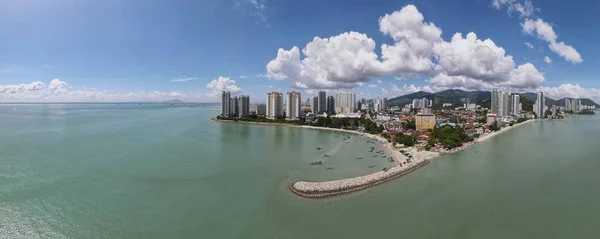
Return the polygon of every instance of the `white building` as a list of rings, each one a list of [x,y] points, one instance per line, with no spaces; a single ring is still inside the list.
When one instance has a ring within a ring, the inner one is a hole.
[[[387,98],[382,98],[384,99],[379,98],[375,98],[377,99],[374,99],[374,110],[377,112],[386,112],[387,110]]]
[[[295,91],[293,91],[287,93],[286,114],[286,119],[289,120],[297,120],[301,118],[302,117],[301,102],[301,94]]]
[[[338,113],[353,113],[356,109],[356,101],[355,94],[354,94],[350,92],[341,92],[335,94],[335,112]]]
[[[222,94],[222,103],[221,108],[222,106],[221,115],[221,116],[226,117],[230,117],[231,113],[230,100],[231,102],[230,96],[230,92],[228,91],[223,91]]]
[[[317,110],[318,114],[325,113],[327,110],[327,100],[326,93],[325,91],[322,91],[318,92],[318,105]]]
[[[511,101],[512,109],[512,115],[518,116],[519,115],[520,115],[521,108],[520,100],[520,96],[516,94],[512,96],[512,103]]]
[[[426,98],[421,98],[423,99],[413,99],[412,106],[412,108],[423,108],[430,107],[432,105],[432,101],[431,101]]]
[[[318,113],[318,97],[316,96],[314,97],[312,97],[311,106],[311,112],[314,114],[312,115],[317,115]]]
[[[283,97],[282,93],[278,92],[269,92],[271,93],[267,93],[266,108],[266,112],[267,111],[266,117],[270,119],[275,119],[283,116]]]
[[[544,117],[543,113],[544,115],[546,107],[545,104],[545,97],[543,92],[539,92],[537,95],[537,98],[533,108],[534,113],[536,114],[537,118],[542,118]]]
[[[491,111],[490,109],[491,114],[500,115],[501,111],[501,96],[502,92],[497,89],[493,89],[491,92]]]

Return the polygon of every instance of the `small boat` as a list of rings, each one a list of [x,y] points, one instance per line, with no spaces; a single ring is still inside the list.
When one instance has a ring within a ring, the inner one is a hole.
[[[328,167],[327,170],[333,170],[333,167]]]
[[[345,143],[349,143],[351,141],[347,141],[346,139]]]
[[[313,161],[315,162],[310,162],[310,165],[322,165],[322,161]]]
[[[373,157],[378,157],[378,155],[374,155]]]
[[[321,150],[323,148],[319,146],[315,148],[318,150]]]
[[[331,156],[327,154],[325,154],[325,155],[323,156],[327,158]]]
[[[369,165],[369,168],[374,168],[376,166],[372,165]]]
[[[357,159],[363,159],[363,157],[362,156],[358,156]]]

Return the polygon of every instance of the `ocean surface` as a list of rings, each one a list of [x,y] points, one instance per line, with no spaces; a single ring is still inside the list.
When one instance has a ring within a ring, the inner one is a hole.
[[[208,119],[218,114],[219,105],[109,104],[0,104],[0,238],[330,238],[598,238],[600,233],[600,116],[571,116],[564,120],[529,123],[456,154],[436,158],[427,166],[399,179],[358,193],[330,199],[316,200],[299,198],[288,191],[288,185],[297,180],[324,180],[363,175],[390,166],[389,162],[366,151],[374,144],[353,135],[346,144],[341,133],[283,127],[214,122]],[[310,161],[324,161],[324,166],[310,166]]]

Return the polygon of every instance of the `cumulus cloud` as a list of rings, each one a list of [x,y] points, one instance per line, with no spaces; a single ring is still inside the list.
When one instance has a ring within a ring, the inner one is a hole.
[[[382,84],[384,82],[381,80],[377,80],[377,83]]]
[[[368,87],[372,88],[376,88],[378,86],[375,84],[369,84]]]
[[[427,86],[418,87],[413,84],[407,85],[409,84],[405,84],[401,87],[396,86],[398,85],[392,84],[390,90],[392,93],[391,97],[392,96],[397,96],[404,95],[421,91],[429,92],[433,92],[438,91],[443,89],[441,88],[432,87],[425,85]]]
[[[538,90],[544,92],[548,97],[556,99],[565,98],[588,98],[593,100],[597,103],[600,103],[600,89],[590,88],[584,88],[577,84],[572,84],[568,83],[566,84],[562,84],[557,87],[539,87]]]
[[[532,87],[530,83],[543,81],[543,74],[529,74],[530,69],[538,72],[530,63],[516,67],[514,60],[502,47],[498,46],[490,39],[479,39],[475,33],[471,32],[464,37],[461,33],[455,33],[449,43],[441,38],[442,30],[432,23],[425,21],[424,17],[414,5],[407,5],[400,10],[383,16],[379,20],[379,31],[395,40],[393,45],[382,44],[380,58],[375,51],[376,43],[365,34],[349,32],[328,38],[316,37],[301,50],[295,46],[289,50],[279,49],[276,58],[267,64],[267,77],[276,80],[292,80],[294,87],[302,89],[332,89],[357,87],[377,76],[391,75],[415,77],[421,75],[432,77],[430,82],[436,86],[455,86],[461,83],[469,83],[468,87],[478,88],[499,85],[510,85],[514,87]]]
[[[516,66],[511,55],[505,55],[504,49],[495,45],[493,41],[489,39],[483,40],[478,39],[475,33],[470,32],[464,39],[460,33],[456,33],[450,42],[443,42],[436,47],[438,61],[437,70],[449,76],[462,76],[479,79],[486,81],[501,81],[507,78],[509,73]]]
[[[574,64],[580,63],[583,62],[581,55],[576,51],[576,49],[569,45],[567,45],[563,42],[551,42],[549,46],[552,51],[553,51],[562,57],[566,60]]]
[[[543,59],[544,62],[548,64],[551,64],[552,62],[551,58],[549,56],[545,56]]]
[[[33,91],[37,91],[42,89],[46,86],[43,82],[39,81],[35,81],[27,84],[4,85],[0,85],[0,93],[3,94],[10,94],[25,93]]]
[[[217,79],[213,80],[207,84],[207,88],[213,90],[207,95],[211,96],[215,96],[219,95],[223,91],[229,91],[232,93],[238,93],[242,91],[242,89],[237,86],[235,80],[231,80],[229,77],[225,77],[221,76]]]
[[[527,42],[525,42],[525,45],[530,48],[533,49],[534,47],[531,43]]]
[[[67,83],[63,81],[59,80],[61,79],[56,78],[56,79],[51,80],[50,84],[48,85],[48,89],[53,90],[63,90],[68,88],[69,87]]]

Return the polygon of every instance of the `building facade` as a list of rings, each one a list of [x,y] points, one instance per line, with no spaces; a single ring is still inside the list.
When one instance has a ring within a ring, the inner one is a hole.
[[[335,113],[353,113],[355,110],[356,105],[356,101],[355,94],[354,94],[350,92],[341,92],[335,94],[335,102],[334,100],[335,108]]]
[[[327,108],[326,112],[327,114],[331,114],[335,113],[335,97],[333,96],[328,96],[327,99]]]
[[[301,95],[299,92],[293,91],[287,93],[286,114],[286,119],[289,120],[297,120],[301,118],[302,118],[301,102]]]
[[[283,97],[282,93],[278,92],[269,92],[271,93],[267,93],[266,108],[266,117],[270,119],[276,119],[283,116]]]
[[[318,96],[314,96],[316,97],[312,97],[311,107],[311,111],[314,115],[318,114]]]
[[[237,117],[239,114],[239,104],[238,106],[239,101],[237,96],[233,96],[235,97],[232,97],[230,102],[231,110],[231,116]]]
[[[536,101],[534,105],[534,113],[536,114],[537,118],[542,118],[544,117],[545,109],[545,96],[543,92],[539,92],[537,95]]]
[[[491,107],[490,112],[493,114],[499,115],[501,106],[500,103],[501,91],[500,91],[497,89],[493,89],[491,92]]]
[[[434,128],[436,124],[435,115],[433,114],[418,114],[415,116],[416,130],[429,130]]]
[[[511,101],[512,109],[512,115],[520,115],[521,108],[520,100],[520,96],[516,94],[512,96],[512,103]]]
[[[231,101],[230,96],[230,92],[228,91],[223,91],[222,94],[222,99],[221,112],[221,116],[226,117],[230,117],[231,113],[231,109],[230,102]]]
[[[320,114],[325,113],[327,110],[327,102],[326,93],[325,91],[322,91],[318,92],[318,102],[317,113]]]
[[[250,114],[250,99],[248,95],[242,95],[237,97],[238,99],[238,115],[240,118],[244,117],[248,117]]]

